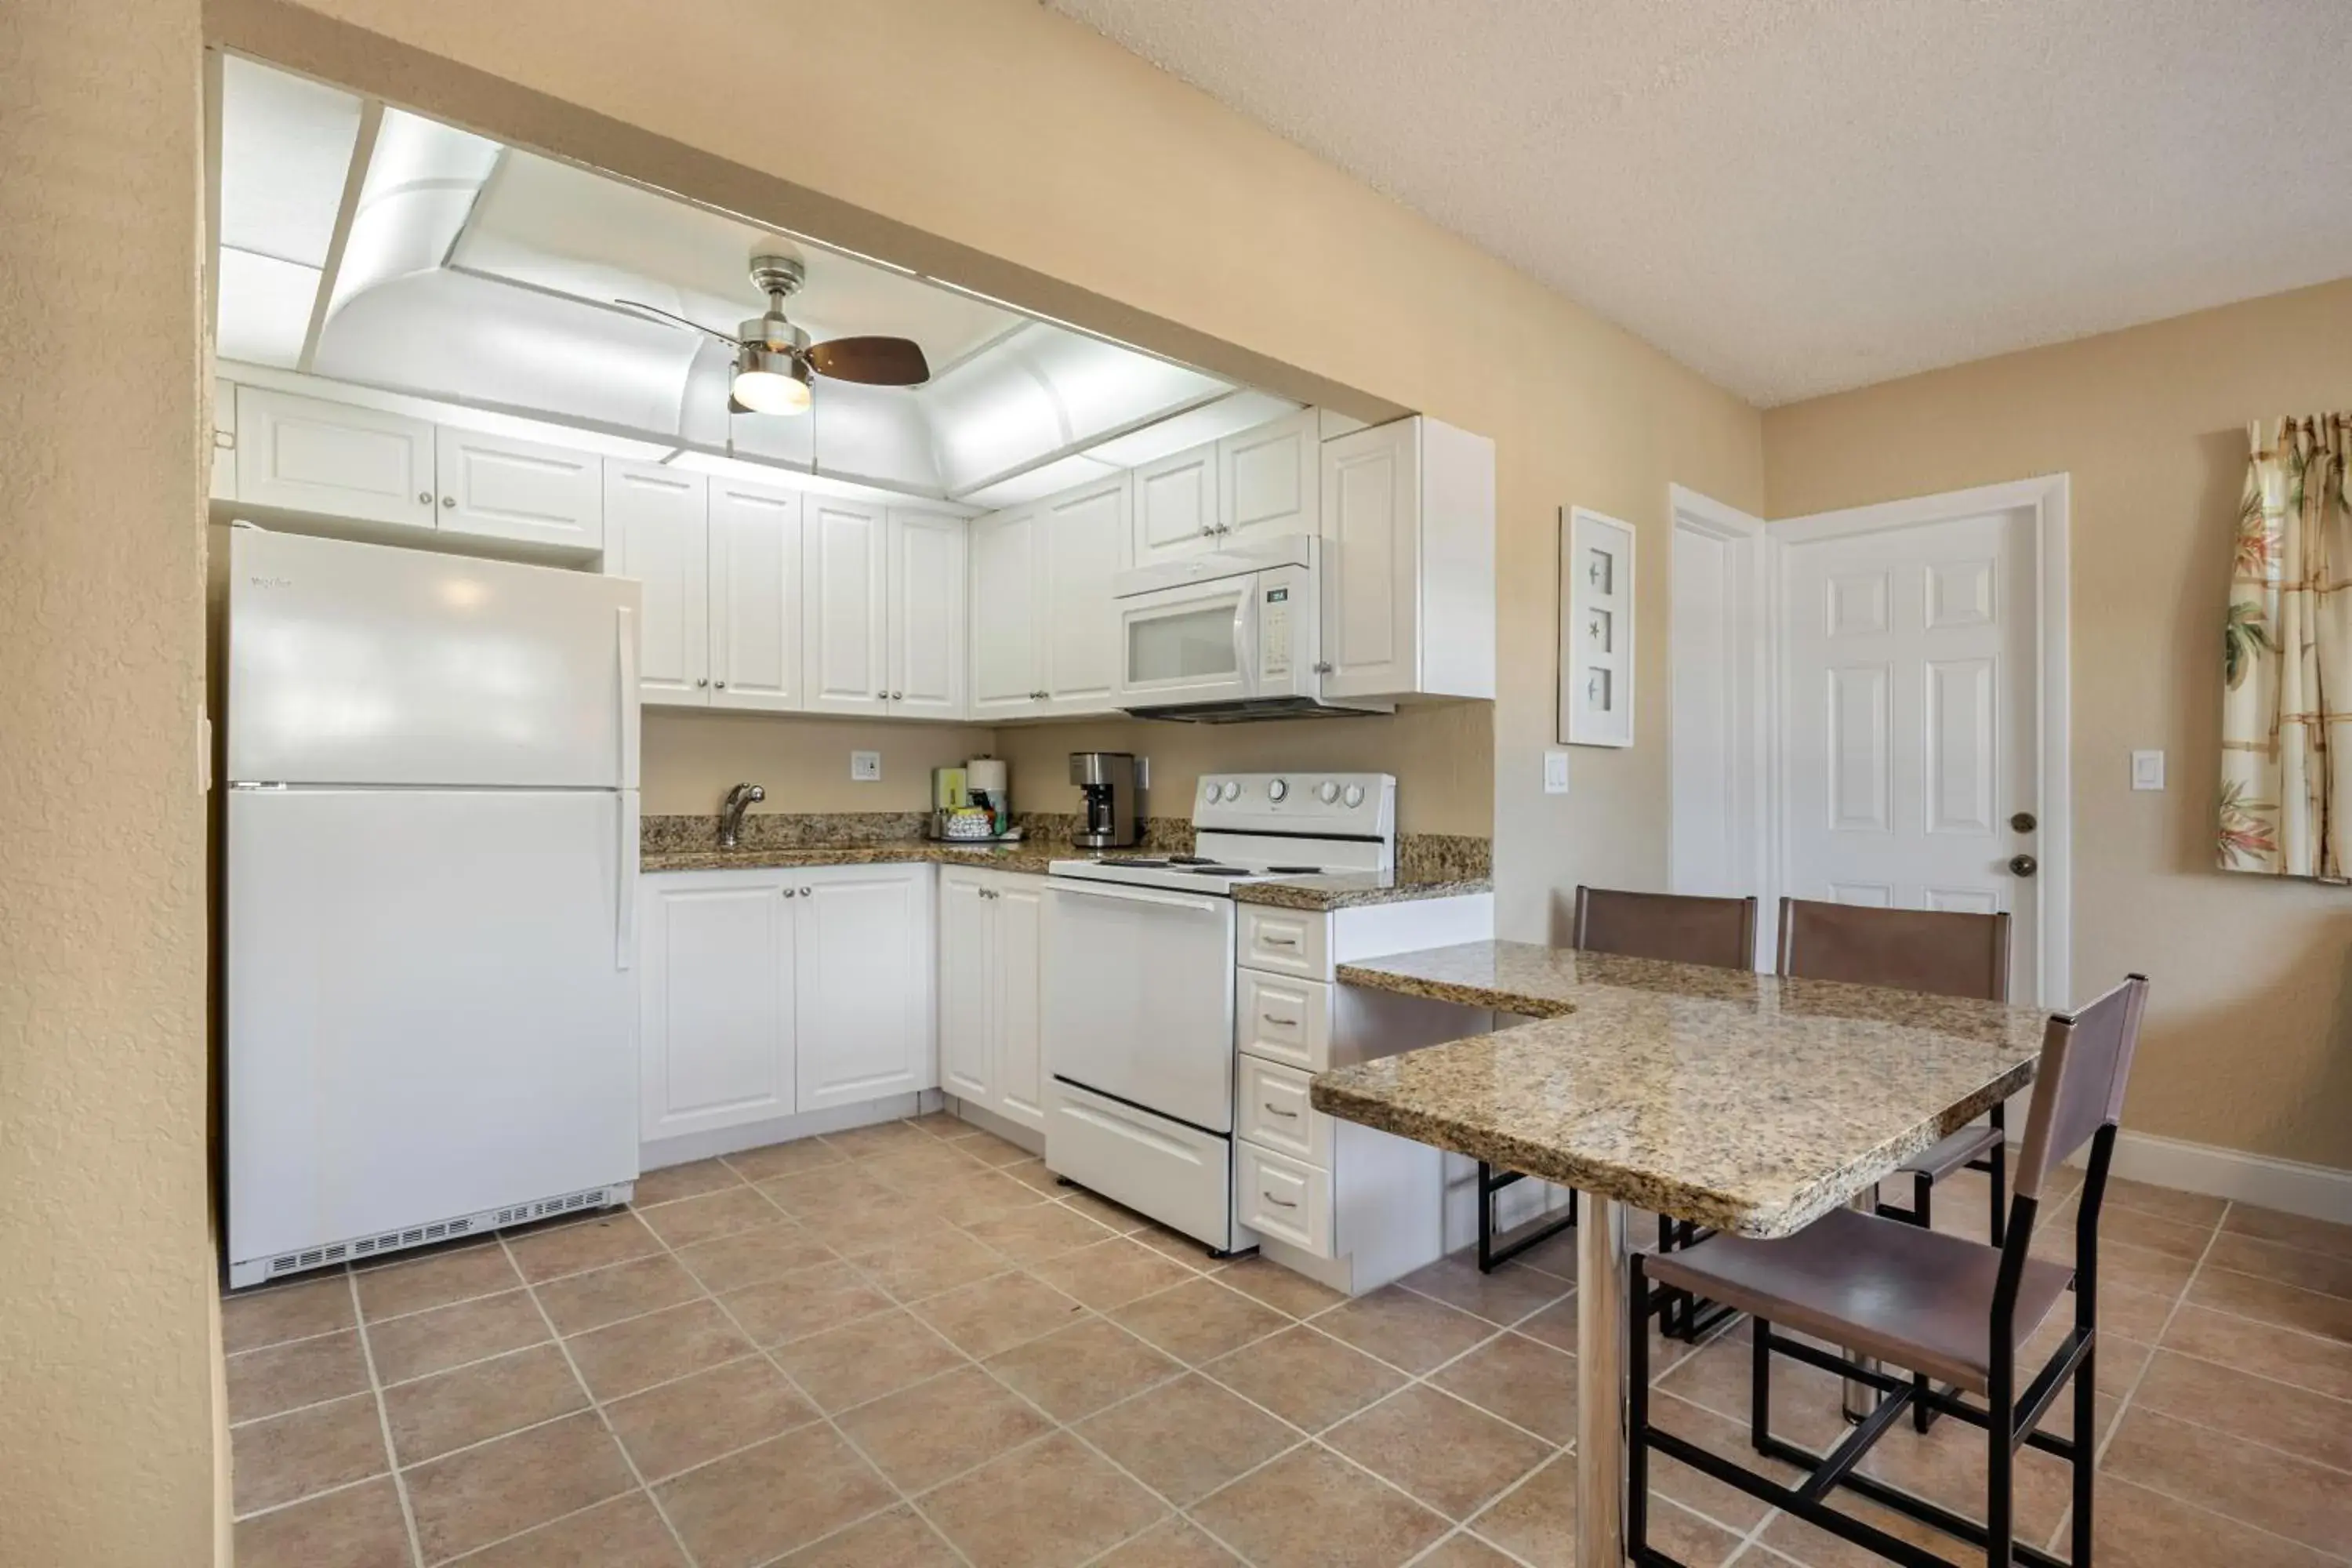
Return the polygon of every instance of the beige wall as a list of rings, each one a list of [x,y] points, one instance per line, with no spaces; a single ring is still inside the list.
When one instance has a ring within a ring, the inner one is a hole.
[[[1777,409],[1766,415],[1769,515],[1781,517],[2060,471],[2072,474],[2075,985],[2085,995],[2137,968],[2151,975],[2150,1014],[2126,1121],[2136,1131],[2352,1168],[2352,896],[2341,889],[2218,872],[2212,852],[2221,690],[2219,637],[2250,417],[2352,406],[2352,279]],[[2168,753],[2168,789],[2159,795],[2129,790],[2127,752],[2155,746]]]
[[[718,812],[725,794],[739,780],[760,783],[767,793],[761,812],[824,813],[918,811],[929,806],[930,769],[992,753],[992,733],[985,727],[909,721],[893,722],[760,714],[695,712],[649,708],[644,713],[641,756],[641,807],[647,814],[709,815]],[[848,775],[852,750],[880,751],[883,778],[874,783],[853,782]]]
[[[1541,794],[1539,755],[1553,731],[1558,508],[1581,502],[1631,520],[1643,530],[1641,732],[1664,734],[1665,501],[1670,479],[1754,510],[1762,501],[1761,420],[1755,411],[1639,342],[1082,28],[1025,0],[904,0],[779,7],[764,0],[720,0],[667,10],[657,28],[621,0],[523,0],[486,7],[405,0],[213,0],[207,24],[237,46],[473,125],[925,268],[1255,384],[1368,415],[1417,408],[1497,440],[1502,688],[1493,711],[1491,807],[1503,928],[1540,938],[1557,930],[1558,898],[1579,879],[1653,883],[1664,875],[1664,747],[1578,752],[1570,796]],[[1243,738],[1139,742],[1182,769],[1296,754],[1287,725]],[[1408,788],[1408,824],[1480,831],[1474,762],[1470,773]],[[1005,730],[1025,804],[1042,806],[1071,736]],[[1472,710],[1394,721],[1396,749],[1364,742],[1366,762],[1385,762],[1428,732],[1476,744]],[[793,62],[790,120],[743,110],[773,100],[777,60]],[[716,760],[680,786],[690,796],[739,771]]]
[[[201,153],[199,17],[194,0],[8,0],[0,42],[0,363],[7,367],[0,433],[0,1563],[179,1568],[213,1555],[215,1347],[205,1158],[205,823],[197,776],[203,550],[197,460],[203,382],[196,300]],[[125,330],[134,323],[140,348],[126,360]]]

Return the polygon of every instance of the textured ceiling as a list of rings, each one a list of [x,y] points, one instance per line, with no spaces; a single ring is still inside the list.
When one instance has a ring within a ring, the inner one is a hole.
[[[1766,405],[2352,274],[2352,2],[2338,0],[1049,0],[1045,1],[1641,335],[1720,384]]]

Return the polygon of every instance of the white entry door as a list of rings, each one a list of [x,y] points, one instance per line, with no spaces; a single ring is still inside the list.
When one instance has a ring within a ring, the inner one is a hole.
[[[2024,507],[1878,531],[1787,540],[1782,552],[1784,857],[1782,891],[1796,898],[1895,908],[2011,912],[2011,996],[2029,1003],[2040,994],[2040,899],[2012,857],[2038,855],[2036,830],[2018,824],[2039,816],[2034,512]]]

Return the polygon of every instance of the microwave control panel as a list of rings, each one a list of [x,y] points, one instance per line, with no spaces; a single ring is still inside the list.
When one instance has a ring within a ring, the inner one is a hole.
[[[1261,677],[1271,679],[1286,679],[1292,671],[1291,612],[1290,599],[1294,590],[1290,584],[1284,583],[1263,587],[1260,616]]]

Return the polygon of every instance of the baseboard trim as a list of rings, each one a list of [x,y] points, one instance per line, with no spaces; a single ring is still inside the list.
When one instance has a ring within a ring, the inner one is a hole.
[[[844,1131],[866,1125],[923,1114],[940,1109],[946,1098],[936,1089],[780,1118],[640,1142],[639,1159],[641,1173],[827,1132]]]
[[[2115,1174],[2137,1181],[2220,1197],[2340,1224],[2352,1224],[2352,1171],[2277,1159],[2248,1152],[2125,1131],[2118,1133],[2110,1169]]]

